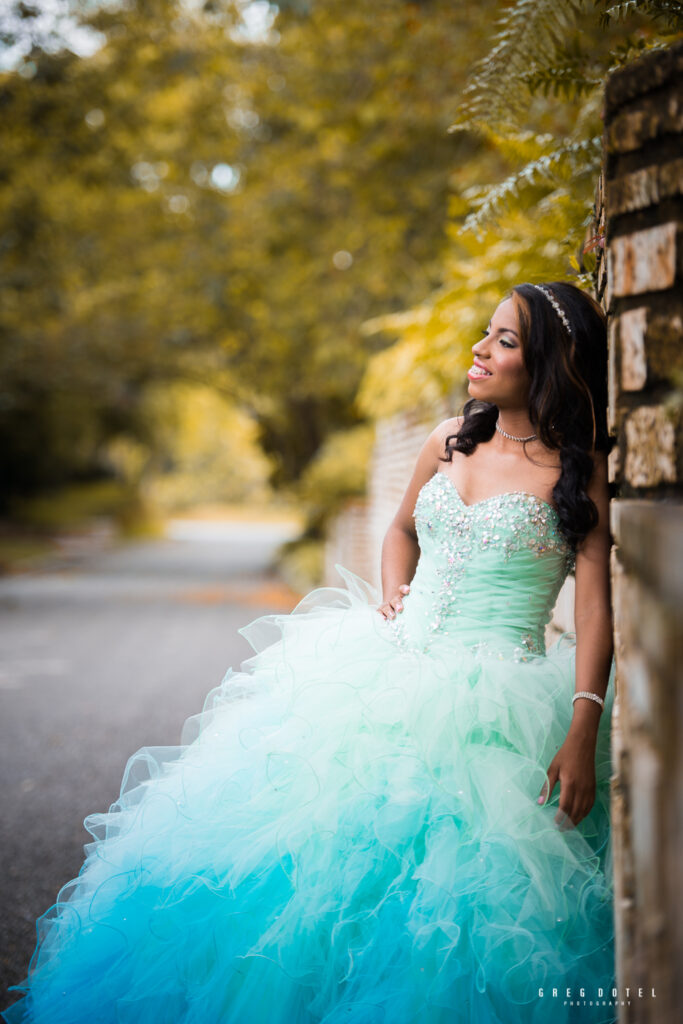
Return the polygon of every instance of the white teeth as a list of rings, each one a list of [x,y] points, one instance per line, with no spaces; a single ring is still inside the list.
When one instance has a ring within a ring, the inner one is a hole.
[[[490,372],[482,369],[476,366],[473,366],[470,371],[470,375],[483,376],[490,376],[491,374]]]

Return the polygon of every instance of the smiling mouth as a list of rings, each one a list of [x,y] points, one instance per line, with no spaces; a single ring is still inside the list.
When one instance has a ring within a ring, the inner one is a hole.
[[[474,364],[468,371],[467,376],[471,378],[481,378],[491,376],[490,372]]]

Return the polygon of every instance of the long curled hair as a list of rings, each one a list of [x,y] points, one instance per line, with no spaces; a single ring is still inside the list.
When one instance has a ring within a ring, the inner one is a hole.
[[[607,430],[607,338],[605,313],[595,299],[571,283],[556,281],[541,286],[550,291],[567,318],[571,335],[549,299],[535,285],[524,283],[513,287],[507,297],[513,300],[519,319],[523,360],[530,379],[528,415],[536,435],[549,449],[560,450],[561,473],[552,493],[561,531],[574,551],[598,521],[597,507],[586,492],[592,475],[594,452],[609,452],[614,442]],[[479,443],[490,440],[494,433],[499,410],[495,404],[471,398],[463,405],[464,421],[458,432],[446,437],[446,461],[451,462],[454,450],[471,455]]]

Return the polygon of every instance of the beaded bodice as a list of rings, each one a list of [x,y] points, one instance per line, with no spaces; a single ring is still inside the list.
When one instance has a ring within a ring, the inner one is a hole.
[[[516,656],[545,652],[544,635],[558,592],[574,563],[573,551],[560,531],[557,511],[535,495],[524,491],[505,492],[466,506],[449,476],[439,470],[420,490],[414,512],[420,556],[409,594],[404,599],[404,609],[390,624],[398,644],[409,649],[425,651],[440,638],[455,637],[458,641],[487,650],[510,651]]]

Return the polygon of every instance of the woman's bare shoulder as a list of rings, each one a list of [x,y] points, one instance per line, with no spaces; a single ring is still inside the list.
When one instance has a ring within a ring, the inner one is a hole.
[[[424,442],[417,458],[410,481],[407,487],[393,523],[416,538],[413,512],[421,489],[438,470],[446,454],[446,439],[457,432],[462,423],[462,417],[452,417],[442,421],[434,427]]]
[[[432,436],[437,443],[440,449],[445,445],[447,438],[457,434],[464,421],[464,416],[455,416],[441,421],[433,431]]]

